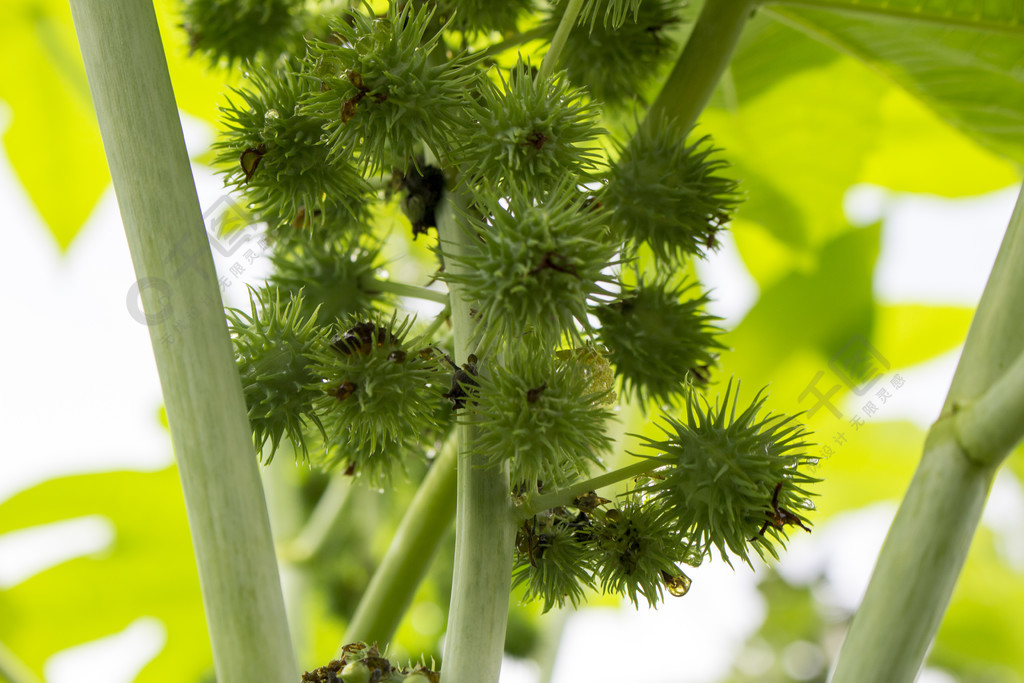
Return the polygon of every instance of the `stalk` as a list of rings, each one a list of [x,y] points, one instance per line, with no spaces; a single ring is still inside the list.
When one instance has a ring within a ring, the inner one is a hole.
[[[619,482],[629,478],[642,475],[664,464],[656,458],[646,458],[632,464],[556,491],[531,498],[524,507],[521,517],[528,518],[542,511],[557,507],[571,504],[575,499],[584,494]]]
[[[316,560],[330,544],[331,540],[337,537],[347,522],[349,503],[352,499],[351,491],[352,485],[351,477],[340,473],[335,473],[331,478],[302,529],[295,535],[293,539],[282,547],[282,555],[289,563],[302,564]]]
[[[583,4],[583,0],[570,0],[567,8],[560,21],[547,52],[538,71],[537,82],[544,82],[551,76],[570,33],[575,26],[576,21]]]
[[[456,472],[457,451],[455,440],[451,439],[445,445],[437,459],[433,463],[408,508],[385,556],[360,600],[337,653],[340,658],[343,645],[357,641],[385,643],[390,641],[424,577],[441,542],[448,530],[455,512]]]
[[[649,109],[643,125],[650,125],[663,115],[676,119],[683,130],[688,130],[695,124],[729,63],[743,29],[756,6],[755,0],[707,0],[682,53],[655,101]]]
[[[832,683],[859,683],[863,681],[911,682],[915,678],[942,619],[980,518],[997,468],[1023,434],[1021,398],[1024,388],[1024,361],[1020,353],[1024,342],[1024,303],[1019,296],[1024,279],[1024,200],[1020,197],[968,336],[942,415],[929,432],[922,459],[882,548],[863,602],[854,619],[839,656]]]
[[[218,682],[245,683],[258,680],[287,681],[297,678],[268,518],[242,392],[233,358],[208,241],[194,187],[153,6],[145,0],[71,0],[71,7],[105,148],[148,321],[190,525]]]
[[[477,428],[469,422],[463,422],[455,428],[458,442],[457,469],[456,543],[452,592],[441,673],[443,680],[497,683],[504,647],[515,535],[508,468],[481,468],[474,461],[474,441]],[[471,236],[456,223],[454,205],[460,198],[452,191],[441,208],[438,217],[439,242],[446,253],[460,253],[469,247]],[[457,363],[463,363],[469,354],[473,322],[470,316],[470,304],[461,296],[460,287],[453,284],[451,288],[452,322]],[[460,267],[450,259],[445,262],[452,271]]]

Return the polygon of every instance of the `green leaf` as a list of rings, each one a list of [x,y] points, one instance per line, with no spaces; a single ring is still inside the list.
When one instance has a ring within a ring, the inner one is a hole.
[[[68,3],[61,0],[10,0],[0,4],[0,64],[11,65],[0,79],[0,98],[12,109],[12,121],[3,136],[3,145],[20,180],[62,251],[68,247],[92,211],[110,181],[102,145]],[[188,59],[187,39],[179,24],[178,3],[164,0],[156,3],[168,64],[180,108],[208,122],[217,121],[221,95],[238,76],[206,69],[201,59]]]
[[[932,107],[947,121],[966,131],[997,152],[1019,162],[1024,161],[1024,75],[1021,46],[1024,36],[1024,8],[1018,0],[987,0],[983,2],[952,0],[802,0],[791,4],[781,3],[765,11],[826,43],[861,58]]]
[[[698,132],[710,131],[717,146],[723,147],[743,191],[750,199],[737,210],[737,219],[761,225],[781,243],[796,252],[811,251],[847,228],[842,205],[845,190],[860,179],[860,170],[868,151],[875,146],[879,124],[879,105],[888,86],[852,59],[843,57],[801,70],[787,67],[792,73],[767,90],[753,86],[766,72],[747,64],[747,60],[771,60],[768,52],[747,51],[747,59],[734,65],[734,102],[725,108],[707,109],[701,117]],[[788,31],[796,43],[807,41],[796,32]]]
[[[974,312],[972,308],[949,306],[934,306],[910,304],[879,305],[876,311],[874,344],[882,352],[893,368],[903,368],[929,360],[939,355],[952,350],[964,342]]]
[[[802,351],[816,351],[826,358],[831,357],[854,337],[870,338],[874,316],[872,276],[879,249],[879,226],[845,231],[822,248],[813,267],[806,270],[791,272],[763,291],[759,300],[739,325],[724,337],[724,342],[737,351],[722,354],[722,367],[754,386],[773,383],[772,393],[776,395],[778,384],[788,379],[781,369],[790,355]],[[813,374],[796,378],[806,386]]]
[[[153,473],[123,472],[83,475],[52,480],[18,494],[0,505],[0,533],[90,515],[102,515],[114,524],[117,534],[111,547],[100,554],[75,558],[46,570],[0,593],[0,639],[37,673],[41,673],[44,660],[56,651],[116,633],[143,615],[161,619],[167,631],[166,647],[138,676],[139,683],[195,681],[212,663],[192,550],[177,471],[171,468]]]
[[[77,48],[68,3],[57,0],[35,0],[0,4],[0,62],[8,66],[0,83],[0,96],[13,111],[11,124],[2,138],[12,165],[31,199],[62,250],[67,247],[90,213],[109,180],[99,134],[82,64]]]
[[[1020,181],[1020,168],[1014,163],[987,150],[963,132],[953,127],[932,110],[903,90],[893,86],[880,103],[881,125],[876,146],[866,155],[861,171],[861,181],[878,185],[900,192],[936,194],[948,197],[962,197],[982,194],[1004,188]]]

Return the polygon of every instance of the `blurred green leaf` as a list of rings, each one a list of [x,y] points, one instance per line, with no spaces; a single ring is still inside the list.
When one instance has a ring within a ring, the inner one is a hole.
[[[970,133],[997,152],[1024,163],[1024,53],[1020,47],[1024,38],[1024,8],[1018,0],[987,0],[981,3],[958,0],[801,0],[792,4],[778,3],[766,11],[822,41],[866,61],[935,109],[945,120]]]
[[[8,156],[23,185],[62,250],[68,246],[90,213],[109,180],[98,129],[75,36],[68,4],[57,0],[36,0],[0,3],[0,63],[7,65],[0,80],[0,96],[12,110],[12,121],[3,138]]]
[[[11,122],[2,139],[17,176],[61,249],[66,249],[91,213],[100,196],[110,182],[106,162],[68,3],[61,0],[10,0],[0,4],[0,63],[7,65],[0,79],[0,97],[12,110]],[[223,94],[231,83],[226,73],[211,72],[201,60],[188,59],[187,39],[179,24],[178,3],[165,0],[156,3],[172,81],[180,108],[208,122],[216,121]]]
[[[855,337],[870,338],[874,315],[872,276],[879,249],[879,226],[845,231],[823,247],[817,257],[814,267],[790,273],[762,292],[761,297],[742,322],[725,336],[724,342],[735,350],[722,355],[722,365],[728,371],[757,387],[780,379],[780,368],[790,355],[802,350],[815,350],[828,359]],[[758,256],[744,253],[744,260]],[[806,384],[812,377],[797,379]]]
[[[874,344],[894,368],[903,368],[923,362],[954,349],[963,344],[974,313],[972,308],[949,306],[933,306],[909,304],[881,305],[876,310]]]
[[[0,505],[0,533],[90,515],[99,515],[113,522],[117,536],[108,551],[91,556],[78,557],[44,571],[0,593],[0,639],[38,674],[46,658],[60,650],[117,633],[142,615],[158,618],[168,631],[166,647],[138,676],[139,683],[177,683],[195,681],[212,663],[185,511],[176,468],[153,473],[123,472],[83,475],[52,480],[20,493]]]
[[[876,146],[869,151],[862,168],[861,181],[880,185],[899,192],[936,194],[948,197],[960,197],[983,194],[1020,182],[1020,168],[1013,163],[986,150],[973,139],[940,118],[938,114],[899,88],[891,88],[881,102],[881,125]]]
[[[718,145],[723,147],[743,190],[751,200],[740,206],[737,219],[760,224],[783,244],[796,251],[806,251],[824,243],[846,228],[842,202],[846,189],[859,179],[865,155],[875,144],[880,122],[879,105],[888,86],[879,79],[871,77],[861,65],[848,58],[839,58],[827,63],[800,71],[749,98],[745,95],[746,79],[736,77],[752,70],[741,61],[734,69],[735,107],[705,110],[697,132],[710,131]],[[795,41],[806,40],[793,31]],[[763,52],[758,59],[771,59]]]

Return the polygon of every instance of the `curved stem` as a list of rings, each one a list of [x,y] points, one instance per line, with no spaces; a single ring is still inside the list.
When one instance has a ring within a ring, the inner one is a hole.
[[[682,53],[655,101],[649,109],[643,125],[650,126],[662,116],[675,119],[683,130],[688,130],[695,124],[729,63],[743,29],[756,6],[755,0],[707,0]]]
[[[553,74],[555,65],[558,60],[570,33],[575,26],[577,18],[583,5],[583,0],[569,0],[566,10],[561,19],[550,46],[539,69],[537,77],[537,82],[544,82]]]
[[[458,471],[455,560],[452,593],[441,674],[441,680],[497,683],[504,650],[515,534],[508,468],[483,468],[474,463],[474,443],[477,427],[465,419],[456,428],[458,443]],[[471,236],[456,223],[454,201],[465,201],[454,190],[448,194],[438,216],[439,241],[446,253],[461,253],[472,247]],[[469,345],[473,333],[469,302],[461,296],[460,286],[452,284],[452,321],[457,361],[461,362],[472,352]],[[453,272],[461,267],[452,259],[446,259]]]
[[[218,682],[293,681],[298,673],[290,639],[271,532],[241,386],[234,360],[208,240],[198,202],[152,2],[148,0],[71,0],[72,13],[145,312],[136,311],[149,327],[189,521]]]
[[[339,658],[343,645],[357,641],[386,643],[391,640],[415,593],[431,564],[432,559],[451,525],[455,512],[456,468],[457,452],[455,439],[449,439],[429,470],[406,512],[381,563],[375,572],[369,585],[361,597],[338,651]]]

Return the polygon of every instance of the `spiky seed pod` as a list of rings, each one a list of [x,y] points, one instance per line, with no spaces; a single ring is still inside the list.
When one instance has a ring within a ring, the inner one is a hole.
[[[411,321],[384,320],[377,316],[368,320],[353,316],[338,326],[339,334],[315,355],[313,369],[322,380],[321,394],[314,404],[326,430],[328,450],[327,465],[340,467],[375,482],[387,477],[409,452],[419,450],[422,437],[437,430],[436,411],[446,377],[433,354],[407,347],[406,339],[411,325]]]
[[[816,462],[808,454],[807,431],[791,416],[761,414],[766,400],[763,388],[754,398],[750,405],[737,414],[739,388],[730,381],[723,400],[713,406],[692,393],[688,396],[686,422],[665,416],[662,428],[668,438],[658,441],[645,437],[644,447],[658,451],[657,460],[667,466],[657,471],[662,478],[649,481],[643,488],[677,529],[693,542],[703,556],[715,546],[725,562],[731,564],[728,552],[750,565],[749,546],[763,559],[768,555],[778,557],[773,542],[783,545],[787,537],[785,526],[794,525],[807,530],[809,523],[805,515],[810,506],[808,485],[818,481],[803,470]]]
[[[601,324],[599,332],[601,341],[609,349],[611,362],[622,383],[624,391],[633,395],[643,404],[650,400],[665,404],[673,396],[683,393],[691,381],[706,383],[708,369],[713,365],[718,351],[725,348],[716,337],[722,330],[713,324],[720,319],[703,311],[709,300],[706,294],[695,293],[696,283],[671,285],[667,278],[659,278],[651,282],[640,281],[636,288],[624,292],[619,300],[592,309]]]
[[[465,55],[435,63],[428,58],[441,37],[440,31],[425,39],[434,11],[425,6],[415,10],[411,3],[391,2],[386,17],[376,17],[367,2],[364,12],[348,12],[343,20],[333,24],[333,40],[313,42],[307,57],[307,76],[315,87],[304,111],[325,119],[329,145],[334,158],[356,155],[361,166],[374,172],[383,166],[406,166],[421,142],[439,153],[449,148],[447,141],[464,115],[466,94],[480,77],[473,60]]]
[[[592,29],[596,20],[600,16],[604,26],[612,29],[620,27],[631,14],[635,21],[643,0],[584,0],[577,22],[581,24],[588,23]]]
[[[304,0],[188,0],[183,4],[182,23],[189,36],[191,49],[208,54],[214,62],[225,59],[229,62],[251,60],[261,53],[272,59],[281,54],[300,29]]]
[[[685,132],[672,122],[661,120],[653,124],[641,127],[628,145],[622,148],[619,160],[613,165],[608,183],[600,198],[612,221],[634,248],[641,243],[647,244],[660,260],[677,263],[687,255],[701,256],[717,247],[716,235],[730,219],[739,200],[736,191],[737,183],[721,174],[728,163],[712,155],[717,152],[707,136],[688,144]]]
[[[615,28],[603,22],[592,23],[590,31],[577,30],[570,33],[562,53],[561,64],[573,84],[587,87],[593,98],[606,104],[620,105],[635,101],[645,86],[657,76],[663,64],[676,54],[676,43],[666,34],[666,30],[679,23],[685,3],[680,0],[646,0],[634,14],[627,13],[620,25]],[[553,36],[565,11],[566,3],[562,2],[544,23],[549,39]]]
[[[378,245],[367,240],[341,239],[319,244],[315,241],[295,240],[274,251],[272,258],[274,272],[268,282],[286,293],[303,292],[303,310],[307,312],[319,307],[321,317],[328,320],[342,318],[367,311],[386,297],[372,289],[379,266],[380,251]]]
[[[562,360],[555,357],[532,335],[504,354],[504,364],[490,363],[477,379],[479,384],[472,420],[479,430],[476,445],[478,461],[485,466],[496,466],[509,461],[513,483],[525,483],[527,489],[535,489],[537,482],[542,480],[547,487],[567,485],[578,476],[585,475],[590,464],[600,462],[600,456],[611,448],[611,439],[604,431],[604,423],[612,414],[603,393],[592,393],[591,386],[593,374],[587,366],[572,359]]]
[[[593,519],[593,536],[597,552],[595,572],[599,578],[602,591],[627,596],[637,608],[639,596],[643,596],[652,608],[661,600],[665,586],[665,575],[674,576],[680,574],[676,562],[695,562],[696,557],[677,530],[664,519],[660,506],[634,493],[624,498],[619,508],[613,508]]]
[[[471,128],[462,135],[455,157],[465,178],[483,180],[485,186],[494,187],[513,179],[538,191],[545,191],[569,175],[585,176],[595,171],[598,159],[595,142],[603,131],[596,126],[598,110],[585,99],[585,91],[572,86],[561,72],[539,82],[530,66],[520,59],[506,80],[503,76],[500,86],[489,80],[484,81],[479,97],[470,102]]]
[[[499,337],[519,337],[531,329],[552,346],[562,335],[577,336],[576,322],[586,326],[586,301],[592,296],[603,292],[599,284],[608,279],[602,271],[613,261],[616,251],[598,214],[584,205],[584,197],[572,184],[564,183],[538,203],[524,189],[512,187],[508,203],[499,193],[480,197],[477,204],[486,217],[484,221],[465,215],[461,217],[463,228],[474,233],[473,245],[465,254],[446,254],[446,258],[461,265],[461,269],[449,268],[443,276],[448,282],[462,285],[461,293],[477,311],[478,333],[485,343]]]
[[[305,317],[301,294],[293,294],[283,303],[280,291],[275,288],[251,292],[249,314],[232,308],[226,312],[256,446],[266,464],[270,463],[283,437],[287,437],[297,451],[308,456],[306,439],[310,423],[322,433],[323,429],[312,404],[321,392],[315,387],[316,377],[311,368],[311,358],[325,342],[326,331],[316,325],[316,311]]]
[[[346,159],[328,160],[329,149],[321,143],[323,119],[300,110],[299,101],[310,87],[288,69],[273,73],[258,68],[250,74],[248,89],[235,90],[237,99],[221,109],[226,129],[214,147],[218,152],[217,163],[228,169],[225,183],[243,191],[253,211],[269,224],[272,231],[287,231],[329,223],[350,225],[365,216],[365,204],[372,189]]]
[[[590,522],[586,515],[571,516],[563,507],[531,517],[517,531],[515,564],[513,571],[513,588],[526,582],[525,600],[543,599],[545,613],[555,606],[562,608],[568,601],[575,608],[584,598],[584,588],[593,588],[593,554],[588,546]]]
[[[533,0],[504,0],[498,3],[491,0],[438,0],[437,5],[444,16],[451,16],[451,29],[471,33],[496,31],[502,33],[515,32],[518,18],[535,6]]]

